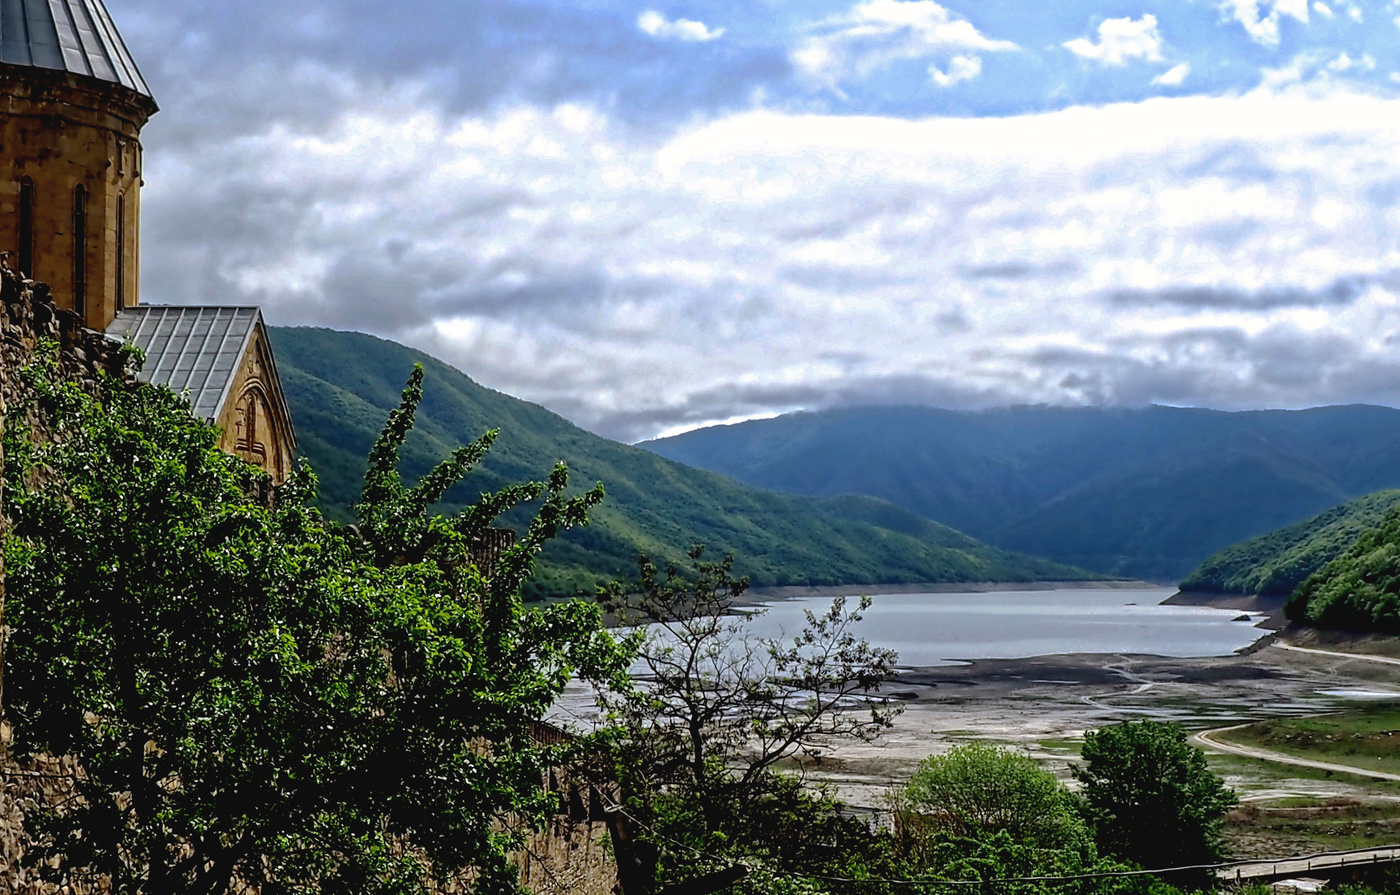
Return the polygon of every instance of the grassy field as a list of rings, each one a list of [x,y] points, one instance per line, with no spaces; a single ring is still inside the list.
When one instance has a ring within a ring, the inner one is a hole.
[[[1259,722],[1223,735],[1229,741],[1311,759],[1400,774],[1400,705],[1389,703],[1320,717],[1278,719]]]
[[[1250,802],[1231,812],[1227,819],[1225,834],[1235,856],[1242,859],[1358,849],[1400,843],[1400,806],[1393,803],[1366,803],[1352,798],[1290,798],[1271,803]]]
[[[1240,789],[1242,798],[1254,797],[1229,815],[1224,832],[1236,855],[1244,858],[1363,848],[1400,842],[1400,785],[1308,768],[1275,764],[1247,758],[1212,754],[1208,759],[1215,772],[1249,782]],[[1267,720],[1225,734],[1222,739],[1309,759],[1400,773],[1400,704],[1382,704],[1325,716]],[[1303,789],[1325,783],[1335,784],[1349,794],[1333,796],[1300,796],[1258,799],[1260,792],[1287,790],[1290,782]]]

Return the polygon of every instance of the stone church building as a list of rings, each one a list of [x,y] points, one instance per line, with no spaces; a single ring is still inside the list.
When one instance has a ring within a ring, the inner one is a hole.
[[[280,484],[290,473],[297,442],[260,311],[257,307],[142,306],[139,293],[140,193],[143,165],[140,131],[159,108],[100,0],[0,0],[0,251],[11,251],[10,266],[26,277],[50,285],[56,304],[77,313],[89,328],[138,345],[148,357],[140,377],[188,393],[194,412],[222,428],[221,447],[259,466]]]

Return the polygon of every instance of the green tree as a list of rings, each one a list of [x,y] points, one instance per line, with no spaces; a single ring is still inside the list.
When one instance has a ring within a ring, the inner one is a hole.
[[[1071,769],[1080,784],[1100,850],[1150,869],[1212,863],[1222,860],[1228,852],[1219,831],[1225,814],[1238,803],[1235,794],[1207,766],[1203,752],[1188,743],[1184,732],[1177,725],[1152,721],[1126,722],[1086,734],[1081,753],[1085,764]]]
[[[776,772],[785,760],[819,759],[834,738],[873,739],[888,727],[896,711],[877,696],[879,686],[893,675],[896,654],[859,639],[853,630],[871,601],[835,599],[825,613],[807,612],[804,629],[788,640],[750,636],[748,628],[758,613],[734,613],[735,603],[747,588],[747,580],[732,576],[732,558],[707,562],[699,546],[690,550],[691,566],[684,572],[674,564],[662,571],[643,556],[638,581],[629,586],[613,585],[604,600],[624,625],[640,628],[638,688],[603,699],[623,734],[619,771],[631,794],[631,805],[663,833],[661,875],[687,875],[695,871],[693,852],[670,850],[676,840],[709,854],[759,856],[789,867],[808,858],[818,829],[834,834],[841,825],[829,800],[807,795]]]
[[[413,488],[401,486],[394,468],[422,391],[418,369],[372,454],[357,532],[329,524],[308,506],[315,480],[304,470],[281,490],[275,509],[250,500],[248,482],[262,473],[216,449],[216,430],[191,416],[187,402],[167,390],[104,379],[94,396],[58,379],[52,361],[26,370],[30,405],[11,408],[5,435],[7,610],[12,631],[5,650],[5,719],[13,725],[15,754],[70,754],[83,768],[62,804],[36,806],[25,821],[38,843],[26,856],[60,884],[103,874],[124,894],[219,893],[235,878],[267,894],[421,892],[427,879],[473,874],[482,893],[515,889],[506,855],[521,828],[549,814],[551,803],[539,786],[543,770],[567,758],[567,748],[537,746],[530,731],[571,676],[620,684],[629,661],[603,629],[597,608],[577,602],[531,611],[517,596],[540,545],[562,527],[582,523],[602,491],[566,498],[567,473],[491,495],[452,520],[430,514],[433,501],[486,451],[492,434],[450,458]],[[486,579],[472,560],[472,537],[498,513],[526,498],[541,501],[539,515]],[[42,416],[52,437],[39,439],[25,422]]]
[[[1029,756],[1007,748],[972,742],[924,759],[895,799],[906,829],[917,828],[921,834],[939,830],[957,837],[982,838],[1003,830],[1016,842],[1040,849],[1082,848],[1089,838],[1087,829],[1074,809],[1075,799],[1055,777]]]

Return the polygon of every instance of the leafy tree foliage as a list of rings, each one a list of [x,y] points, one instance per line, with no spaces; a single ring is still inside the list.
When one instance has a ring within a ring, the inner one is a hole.
[[[1219,830],[1225,814],[1238,803],[1234,794],[1206,765],[1204,754],[1189,744],[1183,731],[1176,725],[1152,721],[1126,722],[1086,734],[1081,754],[1086,764],[1071,769],[1079,781],[1101,850],[1149,869],[1210,863],[1222,860],[1227,851]]]
[[[250,499],[247,483],[262,474],[216,449],[216,433],[168,390],[104,379],[96,397],[58,380],[50,363],[26,371],[32,406],[11,409],[5,436],[7,608],[12,633],[5,649],[5,710],[18,755],[48,752],[74,756],[83,770],[63,804],[36,807],[25,820],[40,844],[28,855],[59,883],[105,874],[118,892],[147,894],[225,892],[234,880],[279,893],[414,893],[430,878],[473,874],[482,893],[514,890],[506,855],[520,826],[540,819],[551,807],[539,784],[543,769],[564,759],[563,748],[536,746],[530,731],[571,675],[620,683],[628,660],[605,632],[597,609],[580,602],[528,611],[517,596],[536,553],[558,529],[582,523],[602,491],[566,498],[567,475],[561,466],[545,481],[486,495],[451,520],[430,514],[433,502],[483,455],[493,434],[456,453],[412,488],[397,481],[397,458],[421,396],[422,371],[417,369],[372,454],[356,531],[329,524],[309,507],[315,479],[302,469],[271,508]],[[538,516],[487,578],[473,561],[473,538],[495,515],[527,498],[543,502]],[[53,437],[39,440],[23,420],[43,416]]]
[[[1004,830],[1014,841],[1042,849],[1082,848],[1089,839],[1089,832],[1074,809],[1075,799],[1058,780],[1031,757],[1007,748],[972,742],[923,760],[895,800],[906,828],[918,827],[920,834],[938,830],[961,838],[983,838]]]

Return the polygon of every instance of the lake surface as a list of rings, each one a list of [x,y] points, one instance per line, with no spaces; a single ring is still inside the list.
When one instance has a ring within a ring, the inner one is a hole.
[[[897,649],[901,666],[930,666],[974,659],[1015,658],[1072,653],[1130,653],[1177,657],[1225,656],[1251,644],[1268,632],[1255,626],[1261,615],[1248,622],[1232,621],[1242,612],[1201,607],[1158,605],[1176,592],[1174,588],[1144,588],[1139,587],[923,594],[871,594],[874,602],[854,631],[874,645]],[[751,633],[758,636],[795,635],[804,625],[804,608],[820,614],[830,606],[830,598],[797,598],[763,603],[769,611],[750,624]]]

